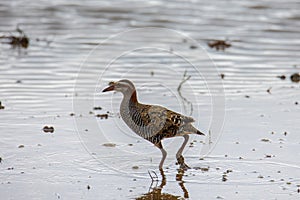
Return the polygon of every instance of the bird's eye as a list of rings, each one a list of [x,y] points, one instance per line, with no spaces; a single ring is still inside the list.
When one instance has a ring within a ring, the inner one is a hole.
[[[108,85],[114,85],[116,83],[112,81],[111,82],[110,81]]]

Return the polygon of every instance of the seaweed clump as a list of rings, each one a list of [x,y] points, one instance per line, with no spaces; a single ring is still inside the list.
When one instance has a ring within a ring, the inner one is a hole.
[[[24,48],[28,48],[29,44],[29,39],[26,35],[23,30],[18,27],[17,26],[16,32],[20,33],[19,34],[18,36],[10,35],[6,35],[0,36],[0,39],[6,40],[6,41],[2,43],[6,43],[11,45],[11,46],[15,48],[18,47]]]
[[[211,48],[215,48],[218,52],[218,50],[223,50],[223,51],[227,48],[231,47],[231,44],[230,43],[225,41],[226,40],[216,40],[208,42],[208,46]]]

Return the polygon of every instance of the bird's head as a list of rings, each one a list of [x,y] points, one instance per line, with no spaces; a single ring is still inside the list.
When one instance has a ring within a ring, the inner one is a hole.
[[[103,90],[102,92],[113,91],[122,92],[124,94],[132,94],[135,90],[135,88],[132,82],[128,80],[124,79],[125,80],[121,80],[116,82],[110,82],[108,87]]]

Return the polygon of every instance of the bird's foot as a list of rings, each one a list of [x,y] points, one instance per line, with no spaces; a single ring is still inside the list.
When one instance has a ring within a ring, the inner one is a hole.
[[[185,171],[189,169],[191,169],[191,167],[189,167],[186,163],[182,163],[180,166],[180,170],[181,169]]]
[[[188,169],[192,169],[184,162],[184,158],[182,155],[177,158],[177,163],[175,164],[180,165],[180,169],[187,170]]]

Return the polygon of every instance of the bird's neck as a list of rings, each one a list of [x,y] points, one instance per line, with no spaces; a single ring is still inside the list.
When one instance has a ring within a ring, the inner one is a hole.
[[[130,98],[130,102],[138,104],[136,103],[138,103],[136,90],[134,90],[131,95]]]
[[[121,104],[123,105],[120,107],[127,108],[134,107],[139,104],[138,100],[137,99],[137,95],[136,90],[131,91],[133,92],[125,93]]]

